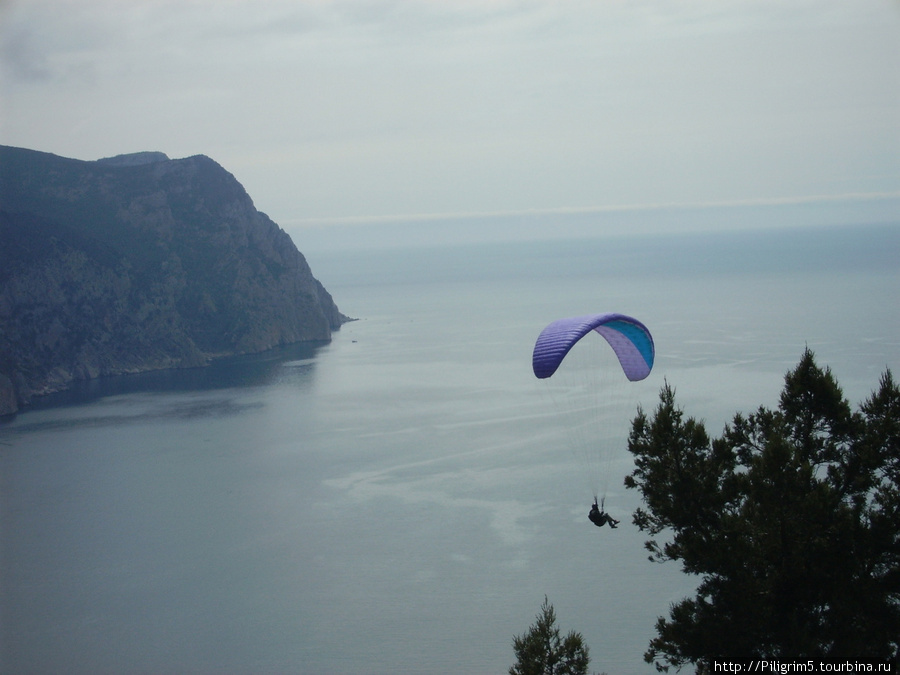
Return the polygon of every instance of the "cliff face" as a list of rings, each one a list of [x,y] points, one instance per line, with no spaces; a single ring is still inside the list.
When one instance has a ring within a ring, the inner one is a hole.
[[[163,368],[204,365],[213,356],[254,352],[297,341],[330,340],[330,333],[346,321],[287,234],[257,209],[234,177],[205,155],[170,161],[163,153],[138,153],[88,163],[33,151],[0,146],[0,414],[9,414],[32,397],[66,388],[75,379]]]

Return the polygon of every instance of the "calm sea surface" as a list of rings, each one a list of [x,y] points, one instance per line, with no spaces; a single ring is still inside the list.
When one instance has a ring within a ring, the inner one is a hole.
[[[288,348],[199,370],[159,373],[98,381],[19,415],[0,430],[0,671],[14,673],[290,673],[321,675],[504,673],[514,661],[511,640],[530,626],[546,594],[564,631],[580,630],[591,649],[593,672],[655,673],[642,659],[656,619],[694,586],[677,566],[648,563],[641,533],[629,522],[640,496],[621,487],[631,461],[621,442],[612,441],[607,509],[623,523],[617,530],[598,530],[585,519],[592,496],[555,414],[529,369],[533,341],[546,323],[563,316],[601,311],[628,312],[648,324],[657,342],[657,364],[649,379],[634,386],[635,399],[652,408],[664,379],[675,386],[680,404],[717,434],[733,413],[776,404],[783,376],[809,344],[821,364],[830,366],[854,405],[874,390],[885,367],[900,373],[900,227],[875,227],[650,239],[563,241],[308,254],[310,264],[345,313],[358,317],[326,344]]]

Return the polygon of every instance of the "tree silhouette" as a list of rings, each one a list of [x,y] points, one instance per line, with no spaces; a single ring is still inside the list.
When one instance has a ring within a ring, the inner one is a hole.
[[[556,614],[546,596],[534,623],[523,635],[514,637],[513,645],[517,661],[509,670],[509,675],[586,675],[589,662],[589,649],[584,643],[582,634],[572,631],[562,638],[560,629],[556,625]]]
[[[762,408],[747,416],[736,415],[720,437],[710,440],[702,422],[684,416],[668,383],[661,389],[658,407],[650,418],[640,409],[628,438],[636,469],[626,479],[626,487],[640,489],[645,507],[634,512],[634,524],[653,537],[645,543],[654,561],[680,560],[685,572],[701,577],[696,594],[673,605],[668,619],[660,617],[645,659],[663,670],[691,663],[710,670],[715,659],[862,660],[898,663],[900,648],[900,392],[889,371],[882,376],[879,389],[854,413],[829,369],[819,369],[809,348],[786,378],[777,410]]]

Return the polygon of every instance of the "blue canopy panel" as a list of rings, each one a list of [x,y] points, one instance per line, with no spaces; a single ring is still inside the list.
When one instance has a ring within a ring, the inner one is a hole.
[[[637,381],[647,378],[653,366],[655,354],[653,339],[647,327],[634,318],[619,313],[605,313],[593,315],[560,319],[549,324],[540,334],[535,344],[533,354],[533,369],[536,376],[541,379],[548,378],[554,374],[570,350],[578,341],[592,330],[603,336],[613,349],[628,380]]]

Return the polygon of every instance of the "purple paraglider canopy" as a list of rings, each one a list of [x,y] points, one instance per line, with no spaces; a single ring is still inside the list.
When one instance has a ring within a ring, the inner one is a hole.
[[[535,344],[533,354],[533,369],[536,376],[541,379],[548,378],[554,374],[573,345],[592,330],[603,336],[613,349],[628,380],[637,381],[646,378],[652,369],[655,355],[653,339],[648,329],[639,321],[626,315],[615,313],[600,314],[560,319],[549,324],[540,334]]]

